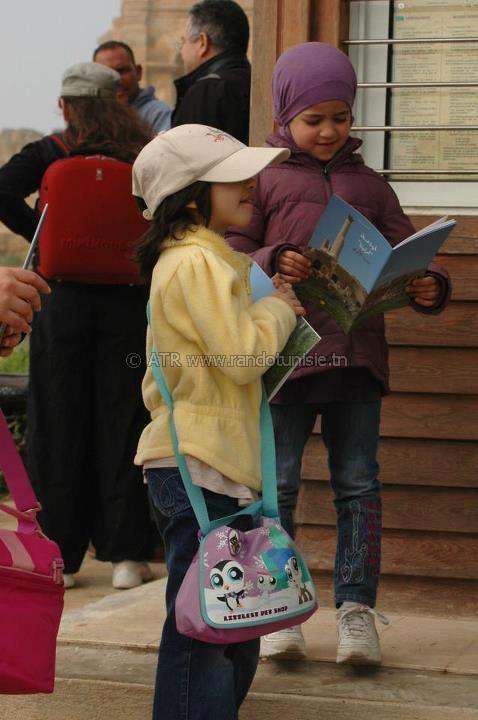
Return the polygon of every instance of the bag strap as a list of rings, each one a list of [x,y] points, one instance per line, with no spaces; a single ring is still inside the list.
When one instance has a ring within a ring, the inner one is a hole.
[[[266,393],[263,387],[260,414],[261,455],[262,501],[251,504],[234,514],[214,521],[210,521],[202,489],[198,486],[193,484],[184,454],[180,453],[177,432],[174,420],[174,403],[161,368],[158,363],[152,362],[151,367],[161,395],[169,410],[169,418],[172,443],[179,469],[185,489],[203,535],[215,528],[230,522],[240,515],[256,515],[260,513],[268,517],[276,518],[279,514],[278,507],[275,462],[275,449],[273,425]],[[148,302],[147,311],[148,322],[150,323],[150,306]],[[155,345],[153,343],[153,357],[158,357]]]
[[[70,149],[67,145],[64,139],[63,135],[57,134],[53,134],[49,136],[53,142],[67,155],[69,155],[70,151]]]
[[[0,409],[0,466],[4,474],[7,486],[18,510],[23,512],[34,509],[39,510],[40,506],[31,485],[24,466],[13,439],[3,412]]]

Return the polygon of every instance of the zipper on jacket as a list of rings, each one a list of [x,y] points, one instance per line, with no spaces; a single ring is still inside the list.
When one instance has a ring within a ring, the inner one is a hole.
[[[327,197],[327,200],[330,200],[332,193],[331,180],[330,173],[327,166],[324,166],[320,169],[322,170],[322,174],[324,178]]]

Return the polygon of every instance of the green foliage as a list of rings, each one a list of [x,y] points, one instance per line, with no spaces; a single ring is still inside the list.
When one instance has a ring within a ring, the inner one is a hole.
[[[4,266],[13,267],[21,267],[23,262],[24,257],[20,255],[16,254],[7,254],[0,257],[0,264]]]
[[[15,348],[13,353],[8,357],[4,358],[0,358],[0,373],[28,373],[29,369],[29,345],[26,338],[22,343]]]

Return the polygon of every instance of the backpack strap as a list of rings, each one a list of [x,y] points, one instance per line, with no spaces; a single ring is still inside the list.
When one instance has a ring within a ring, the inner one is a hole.
[[[70,153],[70,149],[67,145],[64,139],[64,135],[62,134],[54,134],[50,135],[51,140],[63,151],[66,156]]]

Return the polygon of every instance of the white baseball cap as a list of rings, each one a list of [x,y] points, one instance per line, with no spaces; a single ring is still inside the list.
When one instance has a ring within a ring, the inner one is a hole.
[[[228,183],[242,181],[254,176],[269,164],[284,161],[290,156],[290,150],[283,148],[248,147],[222,130],[199,124],[185,124],[159,134],[142,149],[133,165],[133,195],[141,197],[148,207],[143,213],[146,219],[152,219],[157,208],[165,198],[197,181]]]

